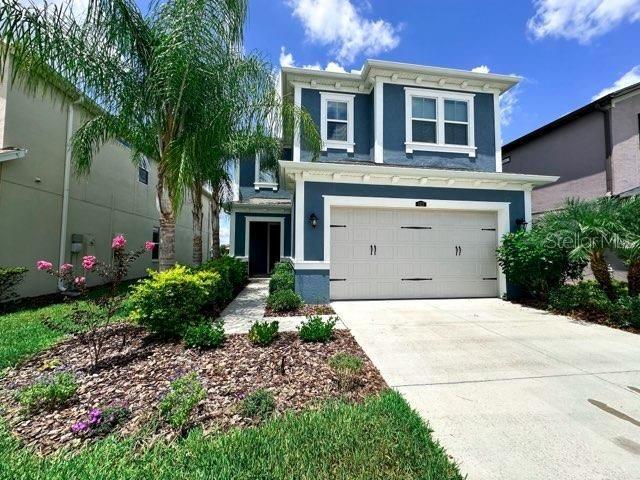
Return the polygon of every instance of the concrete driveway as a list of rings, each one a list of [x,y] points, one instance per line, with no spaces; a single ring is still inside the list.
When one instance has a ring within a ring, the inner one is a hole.
[[[471,479],[606,479],[611,480],[640,479],[640,336],[518,306],[496,299],[371,301],[334,302],[334,308],[390,385],[402,393],[412,406],[431,424],[436,436]]]

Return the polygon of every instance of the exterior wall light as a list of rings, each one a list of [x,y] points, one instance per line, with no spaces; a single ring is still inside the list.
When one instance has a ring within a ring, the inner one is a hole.
[[[515,222],[517,227],[520,228],[524,229],[527,227],[528,223],[524,218],[517,218]]]
[[[312,213],[309,218],[310,223],[313,228],[316,228],[318,221],[318,219],[315,213]]]

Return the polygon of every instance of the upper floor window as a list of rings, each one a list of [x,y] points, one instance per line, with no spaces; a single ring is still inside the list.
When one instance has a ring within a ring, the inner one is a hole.
[[[257,153],[255,157],[255,177],[254,186],[257,191],[261,188],[271,188],[275,191],[278,187],[277,178],[275,172],[271,169],[266,168],[262,163],[261,158],[261,154]]]
[[[138,178],[139,182],[148,185],[148,178],[149,176],[147,160],[143,158],[138,167]]]
[[[321,135],[323,143],[323,151],[329,148],[342,149],[346,149],[349,153],[353,152],[354,146],[354,94],[344,94],[329,92],[320,92],[321,100]]]
[[[476,155],[474,128],[474,94],[440,91],[406,87],[405,92],[406,136],[406,152],[412,154],[414,150],[456,153],[465,153],[472,157]]]

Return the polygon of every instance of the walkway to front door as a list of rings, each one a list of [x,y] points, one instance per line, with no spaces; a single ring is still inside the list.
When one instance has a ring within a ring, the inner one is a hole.
[[[471,479],[608,479],[625,480],[638,479],[640,460],[640,336],[598,325],[586,324],[542,311],[522,307],[496,299],[333,302],[332,306],[390,385],[398,390],[431,425],[440,441]]]

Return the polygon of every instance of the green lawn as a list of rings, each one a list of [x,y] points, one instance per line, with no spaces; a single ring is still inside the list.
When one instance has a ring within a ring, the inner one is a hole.
[[[196,431],[186,438],[171,444],[160,443],[151,448],[135,447],[133,440],[106,439],[75,455],[57,455],[44,458],[38,457],[19,447],[5,431],[0,431],[0,478],[61,480],[97,478],[104,479],[260,479],[425,479],[442,480],[463,478],[444,452],[431,438],[429,430],[398,393],[389,391],[378,397],[372,397],[363,405],[329,404],[320,410],[282,416],[259,427],[205,437]]]

